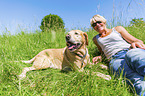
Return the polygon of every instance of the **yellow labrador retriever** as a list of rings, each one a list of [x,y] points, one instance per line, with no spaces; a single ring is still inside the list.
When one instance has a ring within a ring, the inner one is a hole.
[[[35,56],[35,57],[28,61],[23,61],[21,62],[28,63],[33,63],[32,67],[27,67],[23,69],[22,73],[18,76],[20,79],[26,77],[26,72],[30,71],[31,70],[36,70],[50,68],[60,69],[65,71],[69,71],[74,70],[82,71],[84,67],[88,64],[91,64],[90,61],[87,47],[86,47],[88,44],[88,35],[86,33],[79,30],[73,30],[69,32],[68,33],[66,36],[66,42],[67,46],[65,48],[57,49],[47,49],[42,51]],[[103,77],[105,80],[107,75],[106,75],[99,73],[97,73],[97,76]]]

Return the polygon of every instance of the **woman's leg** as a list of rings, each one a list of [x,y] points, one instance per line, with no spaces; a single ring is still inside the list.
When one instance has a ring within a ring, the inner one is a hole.
[[[145,93],[143,92],[145,88],[145,81],[143,81],[144,79],[145,78],[130,68],[128,68],[130,67],[126,64],[125,59],[121,58],[123,59],[112,59],[110,62],[110,67],[111,73],[116,74],[114,75],[118,76],[122,73],[120,72],[123,72],[123,76],[127,78],[127,80],[126,80],[128,84],[132,87],[134,87],[137,94],[140,95],[143,93],[145,96]]]
[[[138,73],[143,76],[145,75],[145,50],[144,49],[137,48],[129,50],[126,54],[125,59],[129,67]]]

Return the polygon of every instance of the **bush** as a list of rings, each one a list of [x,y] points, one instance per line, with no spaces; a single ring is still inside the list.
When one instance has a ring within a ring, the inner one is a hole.
[[[62,19],[60,19],[62,18],[57,15],[51,14],[50,14],[46,16],[42,19],[40,29],[43,31],[41,32],[46,32],[44,31],[49,32],[50,28],[52,30],[64,29],[64,23]]]
[[[130,26],[137,27],[141,27],[145,26],[145,21],[143,21],[143,18],[137,18],[139,19],[134,18],[134,20],[133,18],[131,22],[130,20]]]

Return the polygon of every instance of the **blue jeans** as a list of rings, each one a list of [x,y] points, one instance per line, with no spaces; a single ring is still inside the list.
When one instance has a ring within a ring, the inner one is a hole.
[[[126,80],[128,84],[135,88],[136,93],[141,96],[145,96],[145,81],[144,77],[145,73],[145,51],[144,49],[136,48],[134,49],[130,49],[132,50],[126,49],[125,49],[121,51],[120,51],[114,55],[113,55],[111,60],[109,66],[110,69],[112,74],[115,74],[115,76],[120,76],[121,72],[122,72],[123,77],[124,77],[128,78]]]

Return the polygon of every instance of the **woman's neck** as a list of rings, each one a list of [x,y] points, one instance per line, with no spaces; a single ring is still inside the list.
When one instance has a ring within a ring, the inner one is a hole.
[[[99,32],[99,36],[102,37],[108,36],[112,31],[112,29],[106,29],[101,32]]]

